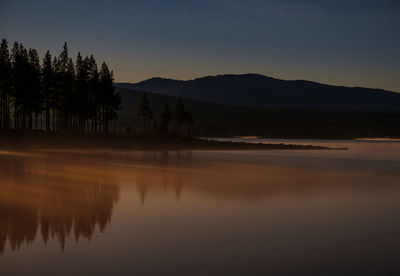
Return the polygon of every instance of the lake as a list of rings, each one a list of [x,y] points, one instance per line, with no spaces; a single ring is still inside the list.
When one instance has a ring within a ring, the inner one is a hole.
[[[174,152],[39,150],[27,152],[0,151],[0,275],[400,275],[400,141],[378,141],[262,140],[254,139],[253,142],[267,142],[320,145],[350,148],[346,151],[187,151]]]

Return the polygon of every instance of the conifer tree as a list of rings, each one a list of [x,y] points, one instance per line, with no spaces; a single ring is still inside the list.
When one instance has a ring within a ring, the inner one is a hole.
[[[8,48],[8,43],[6,39],[2,39],[0,47],[0,128],[4,129],[8,129],[10,126],[10,100],[12,83],[11,74],[11,67],[10,54]]]
[[[181,133],[181,125],[185,123],[186,123],[186,115],[187,115],[181,98],[179,97],[177,100],[177,101],[172,113],[172,116],[177,125],[177,134],[180,135]]]
[[[52,119],[52,125],[53,130],[58,130],[59,126],[58,120],[60,116],[59,115],[60,106],[61,98],[60,92],[62,84],[62,77],[61,70],[59,66],[58,58],[54,56],[53,61],[53,77],[54,91],[53,96],[51,101]]]
[[[109,133],[110,122],[118,118],[117,112],[120,108],[121,102],[120,94],[115,91],[115,87],[114,83],[113,72],[109,70],[107,64],[103,61],[99,75],[99,89],[101,96],[101,100],[99,103],[101,107],[100,109],[102,114],[103,124],[102,128],[104,133]],[[151,115],[152,118],[152,112]]]
[[[161,130],[164,132],[168,132],[169,129],[168,128],[170,121],[171,123],[172,118],[168,103],[165,105],[160,117],[161,125]]]
[[[29,68],[29,81],[30,91],[27,96],[28,96],[27,105],[29,115],[28,121],[29,125],[29,129],[33,129],[33,118],[34,120],[35,129],[38,129],[38,117],[42,110],[42,98],[40,82],[41,82],[41,68],[40,64],[39,57],[36,50],[30,48],[28,52]]]
[[[85,58],[88,70],[88,77],[89,75],[88,84],[88,90],[87,95],[88,99],[87,114],[91,119],[94,123],[96,132],[97,130],[101,111],[100,96],[103,92],[101,92],[100,79],[100,73],[99,75],[97,64],[92,54],[89,58]],[[102,72],[103,81],[110,77],[108,67],[106,68],[101,68]]]
[[[43,107],[45,114],[45,129],[50,131],[50,115],[51,110],[54,105],[55,95],[54,96],[55,91],[54,82],[54,70],[52,62],[52,58],[50,53],[51,52],[47,51],[43,60],[41,82],[42,93]]]
[[[14,120],[15,128],[27,129],[27,124],[28,114],[29,96],[28,94],[30,90],[29,83],[30,85],[30,67],[29,62],[28,53],[24,46],[15,42],[11,51],[12,53],[12,75],[13,89],[14,111]]]
[[[58,84],[59,103],[60,114],[59,115],[60,119],[59,124],[61,129],[69,129],[71,126],[71,115],[74,104],[74,86],[75,70],[73,62],[71,58],[69,57],[67,44],[65,42],[63,50],[57,60],[56,71],[57,78]]]
[[[89,104],[90,106],[89,92],[90,94],[89,88],[90,89],[89,85],[90,77],[88,60],[86,57],[84,60],[79,52],[78,54],[75,67],[76,69],[74,96],[73,97],[75,101],[74,109],[73,122],[73,126],[77,127],[83,131],[85,130],[85,126],[87,122],[90,111]]]
[[[143,93],[139,101],[138,110],[137,114],[139,118],[141,118],[143,121],[143,132],[145,135],[146,131],[146,122],[147,120],[151,120],[153,117],[153,113],[150,107],[147,97],[146,93]]]
[[[186,115],[186,122],[188,126],[188,134],[186,135],[191,136],[191,132],[192,126],[194,122],[191,112],[187,112]]]

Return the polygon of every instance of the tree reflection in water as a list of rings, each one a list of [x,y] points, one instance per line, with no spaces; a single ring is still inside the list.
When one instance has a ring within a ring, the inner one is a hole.
[[[120,193],[124,193],[125,208],[135,208],[135,200],[144,207],[162,206],[162,200],[171,195],[181,204],[189,204],[191,199],[213,198],[223,203],[227,201],[256,203],[283,197],[308,198],[334,194],[338,191],[357,195],[361,192],[379,190],[384,188],[398,192],[398,163],[386,163],[384,167],[378,167],[368,160],[332,159],[324,163],[318,158],[286,159],[272,155],[252,155],[233,153],[222,154],[217,152],[161,152],[133,151],[129,152],[107,151],[46,151],[22,153],[0,151],[0,254],[8,243],[10,250],[17,250],[24,244],[32,243],[39,233],[45,243],[56,241],[63,250],[68,238],[83,239],[91,239],[97,231],[103,232],[111,220],[113,209],[119,198]]]
[[[71,155],[42,153],[22,154],[7,153],[3,152],[0,156],[0,253],[4,251],[7,240],[12,250],[18,250],[24,243],[28,244],[33,242],[39,231],[45,243],[51,238],[58,240],[63,251],[68,236],[73,235],[76,241],[80,238],[92,239],[97,227],[102,233],[111,219],[114,204],[119,200],[119,186],[109,167],[106,159],[80,155],[76,158]]]
[[[135,182],[138,195],[143,206],[148,196],[149,190],[155,190],[160,189],[166,192],[169,188],[173,189],[177,201],[179,201],[184,185],[190,185],[192,181],[192,176],[195,172],[193,165],[194,161],[191,151],[166,152],[143,152],[132,155],[126,156],[121,163],[128,171],[126,175],[129,180]],[[195,167],[203,168],[201,160],[196,160]]]

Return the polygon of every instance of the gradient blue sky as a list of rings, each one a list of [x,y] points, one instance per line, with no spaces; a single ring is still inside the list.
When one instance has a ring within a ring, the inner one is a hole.
[[[0,0],[0,36],[12,42],[16,40],[36,49],[42,54],[48,49],[54,54],[59,54],[64,41],[68,42],[71,53],[74,57],[79,49],[84,54],[93,53],[99,62],[104,60],[114,69],[116,80],[123,82],[135,82],[154,76],[187,79],[209,75],[232,73],[258,73],[285,79],[307,79],[331,84],[357,86],[376,87],[400,91],[400,1],[396,0],[328,0],[192,0],[100,1],[72,0],[68,1],[46,0]]]

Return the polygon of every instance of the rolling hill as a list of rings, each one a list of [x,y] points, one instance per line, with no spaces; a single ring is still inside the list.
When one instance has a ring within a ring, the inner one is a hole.
[[[281,80],[261,75],[253,74],[246,74],[242,75],[226,75],[210,76],[187,81],[183,81],[159,78],[152,78],[135,84],[127,83],[120,83],[116,86],[123,88],[149,92],[170,96],[178,96],[194,100],[228,105],[269,108],[290,109],[310,109],[333,110],[375,110],[396,111],[400,111],[400,93],[392,92],[378,89],[374,89],[355,87],[354,88],[321,84],[314,82],[301,80],[297,81],[291,81]]]

